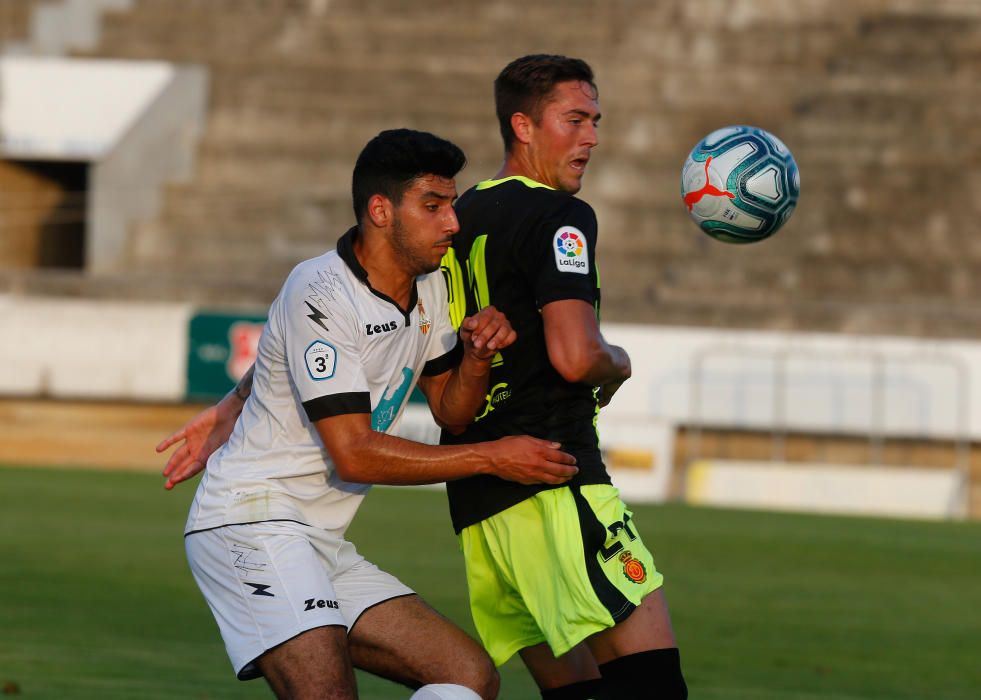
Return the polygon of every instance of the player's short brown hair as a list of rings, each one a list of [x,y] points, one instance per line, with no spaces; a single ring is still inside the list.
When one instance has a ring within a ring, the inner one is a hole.
[[[571,81],[582,81],[587,83],[598,93],[591,67],[583,60],[559,55],[535,54],[518,58],[507,65],[496,78],[494,85],[495,107],[506,151],[510,151],[515,135],[511,126],[511,116],[518,112],[529,115],[537,124],[540,119],[545,101],[557,83]]]

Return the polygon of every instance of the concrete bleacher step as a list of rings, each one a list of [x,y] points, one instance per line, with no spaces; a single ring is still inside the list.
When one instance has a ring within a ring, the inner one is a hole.
[[[495,140],[496,122],[486,114],[480,119],[461,121],[433,113],[414,116],[404,112],[396,115],[373,111],[353,114],[338,107],[316,119],[300,109],[295,111],[272,110],[266,105],[238,105],[216,110],[209,119],[210,132],[201,146],[201,150],[215,152],[216,157],[223,158],[239,153],[268,151],[301,156],[308,160],[346,158],[349,168],[364,142],[382,130],[403,127],[430,130],[456,141],[465,147],[469,157],[499,159],[503,149]]]
[[[350,186],[350,175],[357,151],[351,154],[349,145],[335,160],[332,152],[321,157],[313,146],[305,155],[297,149],[292,153],[269,147],[261,142],[249,146],[248,150],[237,145],[227,148],[205,146],[199,156],[197,171],[201,181],[236,189],[269,187],[281,191],[290,185],[295,186],[339,189],[345,185]]]
[[[243,258],[262,249],[269,251],[284,251],[289,258],[296,258],[295,250],[310,250],[310,242],[316,242],[318,247],[327,248],[353,224],[353,214],[346,208],[334,215],[320,208],[309,214],[305,223],[296,212],[288,212],[281,224],[273,226],[266,224],[249,226],[236,220],[214,221],[206,224],[182,223],[178,220],[161,225],[147,224],[140,227],[133,243],[142,246],[141,256],[170,257],[178,260],[190,251],[194,256],[220,259],[225,255]]]
[[[354,158],[365,141],[383,128],[406,126],[434,131],[461,144],[471,161],[458,180],[461,189],[495,173],[502,158],[491,99],[492,80],[505,61],[530,51],[584,54],[598,71],[604,120],[582,196],[596,207],[601,233],[598,255],[604,281],[604,316],[717,325],[753,318],[764,327],[797,323],[800,328],[885,328],[860,308],[908,307],[912,320],[889,316],[896,331],[952,325],[930,310],[940,303],[970,305],[978,291],[981,243],[973,240],[975,208],[954,196],[952,186],[981,187],[971,149],[981,136],[973,106],[981,99],[976,47],[981,31],[981,6],[971,0],[845,3],[830,13],[824,4],[758,0],[727,12],[706,12],[704,4],[574,1],[563,3],[460,2],[442,6],[435,22],[431,6],[390,0],[135,0],[129,10],[104,13],[100,46],[85,55],[197,63],[209,68],[209,117],[191,183],[167,189],[159,218],[136,227],[131,243],[133,269],[150,269],[166,260],[176,275],[197,275],[225,260],[244,270],[251,255],[279,265],[350,224],[346,201]],[[802,172],[801,204],[786,228],[764,244],[736,247],[714,242],[696,229],[680,201],[679,174],[688,150],[709,131],[730,123],[751,123],[771,129],[792,148]]]
[[[25,41],[30,35],[32,17],[35,9],[41,5],[44,0],[7,0],[0,3],[0,44],[11,42]]]
[[[213,266],[217,275],[226,264],[242,265],[254,262],[264,264],[271,259],[294,264],[305,258],[320,254],[334,245],[337,239],[351,224],[354,215],[347,213],[338,216],[336,222],[318,212],[317,218],[305,226],[289,225],[289,219],[281,227],[246,227],[232,223],[211,223],[200,226],[186,226],[172,223],[160,224],[149,223],[141,225],[133,237],[133,245],[140,248],[139,259],[145,263],[173,263],[185,270],[199,270],[203,267]]]

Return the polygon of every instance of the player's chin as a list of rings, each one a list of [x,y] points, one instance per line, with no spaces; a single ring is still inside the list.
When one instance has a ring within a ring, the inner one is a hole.
[[[441,265],[442,257],[441,255],[440,257],[429,261],[424,265],[422,270],[417,274],[426,274],[431,273],[439,269]]]
[[[433,256],[430,262],[433,266],[431,271],[439,268],[444,257],[449,250],[449,246],[438,246],[433,248]]]
[[[584,171],[574,171],[571,175],[563,180],[560,184],[563,191],[572,194],[578,193],[582,186],[582,179],[584,175]]]

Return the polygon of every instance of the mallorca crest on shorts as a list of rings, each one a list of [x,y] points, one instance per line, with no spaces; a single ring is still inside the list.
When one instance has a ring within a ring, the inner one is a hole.
[[[623,572],[626,578],[632,582],[640,584],[645,582],[647,578],[647,574],[646,569],[641,561],[633,557],[631,552],[628,550],[620,554],[619,559],[623,566]]]

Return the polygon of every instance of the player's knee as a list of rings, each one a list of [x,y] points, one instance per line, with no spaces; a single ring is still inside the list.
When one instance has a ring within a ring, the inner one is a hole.
[[[684,700],[689,696],[681,668],[679,651],[676,647],[641,652],[621,657],[600,665],[605,691],[612,697],[622,700],[627,700],[654,697],[665,700]]]
[[[495,699],[500,691],[500,678],[499,673],[491,662],[491,668],[486,678],[485,685],[485,698]]]
[[[479,697],[487,699],[496,698],[500,687],[500,677],[495,665],[485,650],[473,640],[461,634],[452,646],[444,647],[434,657],[423,663],[411,677],[412,681],[420,685],[420,691],[425,687],[440,685],[460,686],[468,688]],[[419,698],[430,698],[427,694]]]
[[[446,681],[472,688],[483,698],[496,698],[500,687],[500,677],[496,667],[490,657],[482,647],[473,641],[471,649],[464,647],[458,651],[464,652],[453,658],[447,658],[447,669]]]
[[[500,677],[498,671],[490,657],[485,654],[482,654],[474,660],[473,667],[470,673],[473,681],[466,685],[475,688],[481,697],[491,699],[496,698],[498,694],[500,686]]]

